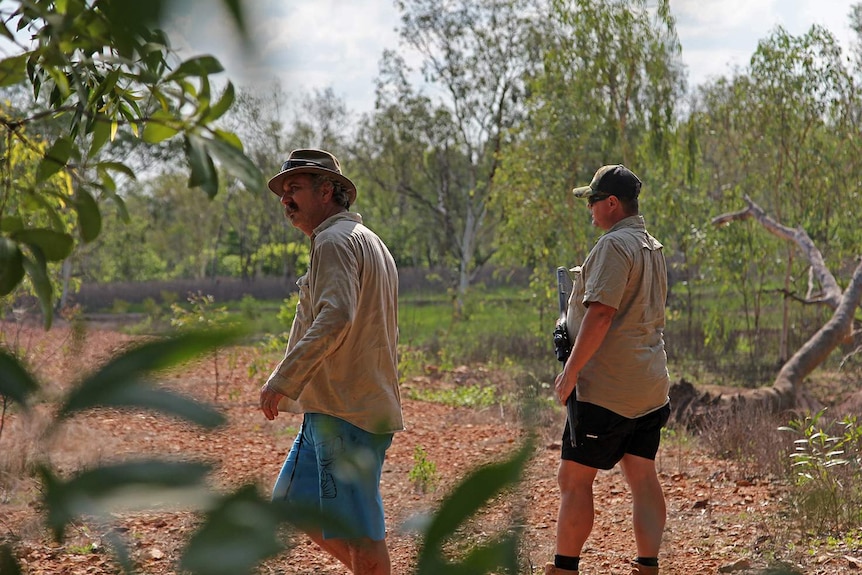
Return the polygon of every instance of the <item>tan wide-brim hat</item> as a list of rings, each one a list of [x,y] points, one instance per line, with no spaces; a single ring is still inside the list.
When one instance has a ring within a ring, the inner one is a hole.
[[[343,175],[337,158],[332,154],[323,150],[311,149],[298,149],[291,152],[288,158],[283,164],[280,172],[271,178],[268,183],[268,188],[280,198],[283,192],[283,181],[288,175],[300,173],[323,174],[331,177],[344,185],[351,205],[355,202],[357,192],[356,187],[351,180]]]

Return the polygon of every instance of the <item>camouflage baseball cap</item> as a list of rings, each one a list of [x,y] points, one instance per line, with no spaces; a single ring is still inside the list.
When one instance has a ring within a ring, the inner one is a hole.
[[[634,173],[620,163],[616,165],[605,165],[598,169],[589,185],[575,188],[572,191],[575,197],[582,198],[589,198],[595,196],[608,196],[613,195],[623,199],[632,199],[637,198],[640,192],[642,183]]]

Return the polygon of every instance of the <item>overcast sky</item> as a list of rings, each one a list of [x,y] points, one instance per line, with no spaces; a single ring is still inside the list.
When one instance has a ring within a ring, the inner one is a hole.
[[[250,12],[250,29],[259,46],[250,54],[243,55],[232,38],[226,19],[213,11],[217,4],[214,0],[208,0],[198,8],[176,16],[173,20],[193,53],[212,53],[222,62],[230,79],[239,86],[259,85],[263,88],[277,78],[288,93],[331,87],[355,113],[368,111],[373,107],[375,78],[383,49],[398,47],[397,33],[398,17],[392,0],[245,0]],[[733,68],[746,66],[759,41],[780,25],[793,35],[804,34],[815,22],[829,29],[847,51],[852,38],[848,17],[853,0],[671,0],[671,10],[675,15],[690,87],[716,76],[727,75]]]

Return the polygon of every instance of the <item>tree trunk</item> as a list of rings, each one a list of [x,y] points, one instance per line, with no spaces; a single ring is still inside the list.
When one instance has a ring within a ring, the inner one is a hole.
[[[69,298],[71,274],[72,272],[72,263],[71,258],[67,258],[63,261],[62,268],[62,286],[61,295],[56,305],[56,311],[58,312],[62,310],[67,306]]]

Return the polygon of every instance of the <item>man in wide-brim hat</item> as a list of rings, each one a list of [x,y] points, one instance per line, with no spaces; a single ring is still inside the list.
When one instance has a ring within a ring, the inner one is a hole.
[[[301,526],[320,547],[346,565],[356,575],[390,575],[391,565],[385,538],[384,512],[379,487],[383,462],[394,433],[403,429],[396,356],[398,279],[395,262],[382,240],[362,223],[361,215],[348,212],[356,197],[356,185],[342,174],[338,160],[329,152],[311,149],[294,150],[267,185],[279,197],[287,218],[311,239],[309,271],[298,280],[299,299],[285,355],[260,391],[260,408],[270,421],[283,410],[303,414],[302,425],[273,488],[273,501],[284,501],[321,511],[324,524],[313,528]]]

